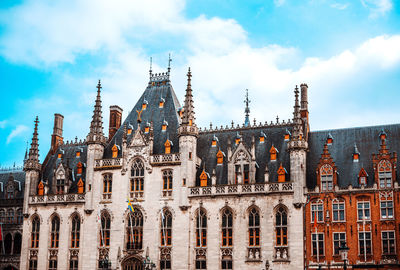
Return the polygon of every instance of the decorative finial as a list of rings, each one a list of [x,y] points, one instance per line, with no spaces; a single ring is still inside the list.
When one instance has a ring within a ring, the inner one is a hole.
[[[250,113],[249,103],[251,102],[249,99],[248,93],[248,89],[246,89],[246,94],[244,102],[246,104],[245,111],[245,119],[244,126],[246,127],[250,125],[249,115]]]
[[[276,119],[276,123],[279,124],[279,116],[277,114]]]
[[[170,69],[172,58],[171,60],[171,55],[169,52],[168,66],[168,74],[170,73]],[[189,71],[190,73],[190,69],[189,67]]]
[[[152,57],[150,57],[150,69],[149,72],[151,78],[152,75]]]

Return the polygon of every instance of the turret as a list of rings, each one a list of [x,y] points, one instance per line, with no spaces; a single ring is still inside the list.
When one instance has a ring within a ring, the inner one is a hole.
[[[293,116],[293,130],[292,135],[288,143],[288,150],[290,153],[290,178],[294,185],[294,204],[296,207],[300,207],[304,201],[304,188],[306,184],[306,153],[308,149],[308,144],[303,134],[303,121],[301,117],[299,101],[299,91],[297,85],[294,90],[295,96],[295,102]]]
[[[87,136],[86,142],[88,146],[87,151],[87,163],[86,180],[86,184],[85,211],[90,214],[93,210],[93,190],[95,184],[100,184],[100,182],[96,183],[93,182],[95,161],[97,159],[101,159],[103,156],[106,139],[103,132],[102,112],[101,97],[101,84],[99,79],[97,87],[97,96],[95,102],[93,114],[89,132]]]
[[[41,165],[39,161],[38,126],[39,121],[36,115],[34,130],[30,150],[29,148],[29,153],[25,161],[24,166],[24,170],[26,173],[25,187],[24,196],[23,212],[26,217],[28,214],[27,210],[28,208],[29,195],[36,195],[37,187],[39,180],[39,176],[41,169]]]
[[[308,134],[310,130],[309,121],[308,102],[308,85],[304,83],[300,85],[301,91],[301,105],[300,112],[301,118],[303,122],[304,134],[306,141],[308,138]]]
[[[179,145],[181,157],[181,168],[183,168],[182,173],[183,182],[186,182],[186,185],[190,187],[195,185],[196,169],[196,152],[197,146],[198,128],[195,122],[195,114],[194,110],[192,90],[191,85],[191,72],[189,67],[187,75],[187,85],[184,104],[183,111],[182,120],[181,124],[178,129],[179,141]],[[180,204],[182,206],[188,206],[187,195],[187,190],[184,186],[181,193]]]

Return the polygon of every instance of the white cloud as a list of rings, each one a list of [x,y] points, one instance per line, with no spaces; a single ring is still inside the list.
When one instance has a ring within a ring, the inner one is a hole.
[[[11,131],[11,132],[7,138],[6,143],[8,144],[16,137],[17,137],[26,132],[29,130],[27,126],[22,125],[18,125],[15,129]]]
[[[392,0],[361,0],[362,5],[370,10],[370,17],[373,18],[374,18],[385,15],[388,12],[392,9],[393,5]]]
[[[3,120],[1,121],[0,122],[0,128],[5,128],[6,124],[7,124],[7,120]]]
[[[333,8],[337,9],[342,10],[346,9],[349,5],[349,3],[339,3],[335,2],[330,5]]]
[[[286,0],[274,0],[274,4],[279,7],[285,4]]]

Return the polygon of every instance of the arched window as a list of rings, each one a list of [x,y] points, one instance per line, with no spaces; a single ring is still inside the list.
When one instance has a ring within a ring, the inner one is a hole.
[[[235,184],[248,184],[250,181],[250,175],[249,158],[247,154],[243,151],[239,151],[235,159]]]
[[[12,248],[12,236],[9,232],[5,237],[4,239],[5,251],[6,254],[11,254]]]
[[[0,223],[5,223],[5,210],[4,209],[0,209]]]
[[[322,166],[320,170],[321,178],[321,191],[329,191],[333,189],[333,169],[330,165],[326,164]]]
[[[101,219],[100,238],[100,246],[103,247],[109,247],[110,243],[110,235],[111,219],[108,213],[107,212],[103,212],[101,215]]]
[[[7,187],[7,191],[6,196],[7,199],[13,199],[15,195],[15,193],[14,184],[13,186],[14,181],[12,180],[11,179],[12,183],[9,183]]]
[[[285,208],[281,206],[278,209],[275,216],[276,218],[275,226],[276,234],[276,246],[287,246],[288,244],[288,229],[287,216],[287,212]]]
[[[22,210],[20,207],[18,210],[17,208],[17,222],[18,224],[22,224],[23,223],[23,219]]]
[[[8,223],[10,224],[14,222],[14,210],[12,209],[8,209],[7,212],[7,221],[6,219],[7,223]]]
[[[103,199],[107,200],[111,199],[112,191],[112,174],[104,174],[103,177]]]
[[[169,210],[165,210],[161,212],[161,246],[171,246],[172,244],[172,215],[170,211]]]
[[[222,232],[222,247],[232,247],[233,245],[233,217],[232,212],[228,209],[224,209],[222,213],[222,222],[221,226]]]
[[[38,248],[39,246],[39,241],[40,225],[40,221],[38,217],[37,216],[33,218],[32,223],[31,240],[31,248]]]
[[[71,237],[71,248],[79,248],[80,244],[80,228],[81,224],[80,223],[80,219],[78,215],[76,215],[72,218]]]
[[[207,217],[206,213],[203,209],[199,209],[196,219],[196,247],[206,247],[207,245]]]
[[[131,170],[130,189],[130,198],[143,198],[144,184],[144,166],[143,162],[139,159],[135,159],[133,163]]]
[[[59,246],[59,242],[60,224],[60,220],[58,216],[54,216],[52,219],[51,224],[51,240],[50,247],[53,248],[58,248]]]
[[[259,213],[255,207],[254,207],[250,210],[249,215],[249,246],[260,246],[260,217]]]
[[[379,163],[378,167],[379,187],[382,188],[391,188],[392,186],[392,167],[391,163],[387,160],[383,160]]]
[[[21,252],[22,237],[20,233],[16,233],[14,236],[13,255],[14,254],[20,254]]]
[[[164,170],[163,173],[163,197],[168,197],[172,196],[173,177],[173,171],[171,170]]]
[[[142,213],[139,209],[135,208],[134,207],[134,211],[128,214],[126,225],[127,223],[128,225],[126,228],[126,249],[129,250],[135,249],[140,250],[142,249],[143,233],[143,217]]]
[[[65,179],[65,175],[63,171],[59,171],[57,174],[56,179],[56,194],[62,194],[64,193]]]

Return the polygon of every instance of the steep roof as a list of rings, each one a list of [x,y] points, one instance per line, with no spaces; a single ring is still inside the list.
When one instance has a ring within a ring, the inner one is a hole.
[[[125,120],[114,136],[107,145],[104,152],[104,158],[112,158],[112,148],[115,143],[121,147],[124,127],[125,124],[128,130],[129,125],[133,127],[132,135],[128,135],[127,140],[128,144],[129,144],[138,126],[138,111],[141,112],[143,103],[147,103],[146,109],[143,110],[141,114],[141,122],[139,125],[141,130],[143,131],[147,124],[153,123],[153,132],[154,136],[153,153],[158,154],[164,153],[164,144],[168,137],[172,142],[171,153],[175,153],[179,152],[179,143],[177,134],[177,130],[179,126],[179,120],[178,111],[180,105],[172,86],[169,81],[159,81],[155,80],[150,82],[144,92],[130,112]],[[161,130],[164,120],[167,124],[166,132]],[[164,99],[164,103],[163,108],[158,107],[161,99]],[[121,157],[121,151],[117,154]]]
[[[14,182],[15,192],[16,190],[15,197],[17,199],[23,199],[24,195],[25,179],[25,172],[21,170],[14,170],[10,171],[0,171],[0,199],[6,199],[6,187],[8,184],[9,180],[13,180]]]
[[[247,128],[215,130],[207,132],[200,132],[197,144],[197,154],[202,161],[201,165],[197,172],[196,179],[196,186],[200,183],[199,177],[203,169],[204,162],[205,164],[205,171],[211,175],[214,169],[216,170],[217,184],[228,184],[227,166],[228,142],[230,139],[232,155],[238,147],[235,143],[235,139],[238,133],[242,137],[242,141],[247,150],[251,153],[252,139],[254,135],[255,143],[255,160],[258,166],[256,170],[256,183],[264,182],[264,173],[267,165],[269,172],[269,181],[273,182],[277,182],[277,171],[281,163],[286,170],[290,173],[290,164],[289,153],[286,151],[287,147],[287,143],[284,139],[285,134],[292,129],[292,124],[286,125],[251,127]],[[219,149],[226,155],[222,166],[217,166],[217,159],[216,155]],[[273,145],[278,150],[277,161],[270,161],[270,150]],[[259,138],[262,131],[266,137],[264,143],[260,143]],[[217,147],[211,146],[214,136],[218,138]]]
[[[333,143],[327,146],[330,154],[337,168],[338,176],[338,183],[339,187],[346,187],[350,184],[354,187],[359,187],[358,174],[363,166],[368,175],[367,185],[371,187],[374,183],[374,175],[372,157],[372,153],[379,154],[380,142],[379,135],[382,129],[387,133],[387,138],[386,143],[390,153],[400,151],[400,124],[393,125],[387,125],[363,127],[329,130],[310,132],[309,137],[309,151],[307,154],[307,187],[313,189],[316,185],[317,181],[316,176],[316,170],[320,160],[324,144],[330,134],[333,138]],[[360,154],[359,162],[353,162],[354,145],[355,143]],[[399,167],[399,159],[396,166]]]

